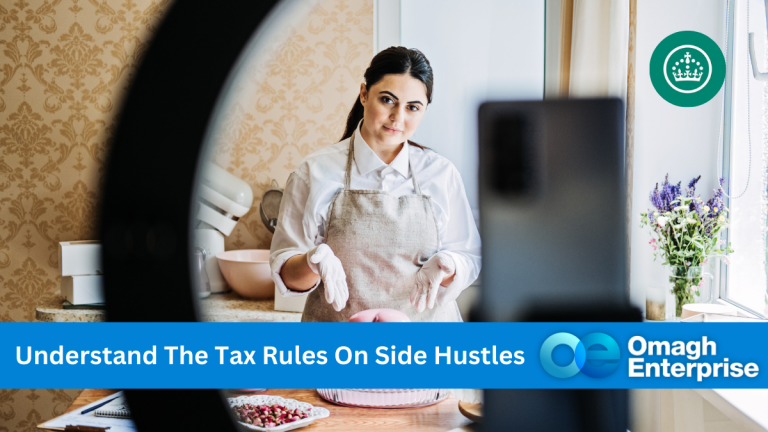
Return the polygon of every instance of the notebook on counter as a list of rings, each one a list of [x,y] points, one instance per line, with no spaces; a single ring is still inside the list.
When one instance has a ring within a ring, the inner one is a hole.
[[[130,414],[128,406],[123,395],[122,395],[107,404],[99,408],[94,411],[95,416],[102,417],[125,418],[130,418]]]
[[[103,428],[109,428],[107,432],[137,432],[135,425],[129,417],[129,411],[124,399],[122,392],[118,392],[41,424],[37,425],[38,429],[53,430],[64,430],[68,425],[98,427]],[[108,402],[102,406],[98,406],[104,402]]]

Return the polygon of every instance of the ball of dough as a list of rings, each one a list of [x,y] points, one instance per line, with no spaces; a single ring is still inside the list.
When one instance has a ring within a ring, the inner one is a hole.
[[[372,309],[361,311],[353,315],[349,320],[349,322],[410,322],[410,320],[406,314],[397,310],[384,308],[379,309]]]

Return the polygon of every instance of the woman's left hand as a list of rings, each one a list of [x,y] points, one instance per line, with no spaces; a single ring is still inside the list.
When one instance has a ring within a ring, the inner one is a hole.
[[[452,258],[446,254],[439,252],[431,257],[416,274],[416,281],[410,297],[411,304],[416,308],[418,312],[423,312],[426,308],[433,309],[436,303],[441,304],[438,300],[441,283],[445,278],[455,273],[455,264]]]

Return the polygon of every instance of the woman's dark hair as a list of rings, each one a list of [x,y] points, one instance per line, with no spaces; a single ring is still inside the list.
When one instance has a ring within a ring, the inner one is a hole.
[[[400,46],[392,46],[378,53],[372,60],[364,74],[366,89],[369,89],[378,82],[386,75],[393,74],[408,74],[422,82],[426,88],[426,94],[428,103],[432,102],[433,72],[429,62],[422,52],[416,49],[410,49]],[[364,115],[364,109],[358,93],[353,107],[348,116],[345,131],[341,140],[351,137]],[[421,148],[425,147],[409,141],[411,143]]]

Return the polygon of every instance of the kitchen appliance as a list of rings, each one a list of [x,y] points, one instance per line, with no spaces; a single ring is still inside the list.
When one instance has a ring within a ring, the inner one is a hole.
[[[197,275],[199,283],[199,294],[200,298],[205,298],[211,295],[210,281],[206,269],[206,254],[205,250],[199,247],[196,247],[194,253],[194,264],[195,274]]]
[[[274,233],[277,225],[280,204],[283,195],[283,191],[280,187],[276,179],[272,179],[270,186],[263,195],[259,208],[261,219],[265,226],[270,232]]]
[[[202,170],[201,181],[198,187],[197,206],[196,213],[197,225],[194,231],[194,242],[193,247],[200,247],[205,253],[205,267],[210,285],[210,292],[215,293],[228,291],[228,287],[219,267],[216,256],[224,251],[224,237],[230,235],[239,219],[249,211],[253,202],[253,193],[249,184],[214,164],[208,162]]]

